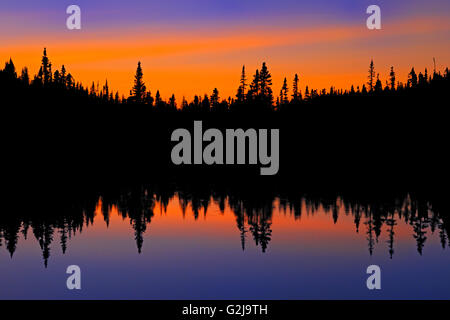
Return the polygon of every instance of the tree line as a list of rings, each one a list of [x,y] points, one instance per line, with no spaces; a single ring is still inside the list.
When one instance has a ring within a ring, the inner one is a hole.
[[[234,193],[212,190],[195,191],[186,189],[176,190],[169,188],[155,189],[136,186],[123,193],[104,194],[100,197],[91,197],[82,203],[75,204],[66,210],[53,212],[49,209],[44,216],[31,213],[17,214],[6,214],[0,218],[0,247],[4,246],[12,257],[19,243],[20,235],[25,239],[30,235],[35,237],[41,248],[45,266],[47,266],[52,242],[58,237],[63,255],[67,250],[69,240],[93,224],[96,214],[109,226],[111,213],[117,214],[128,220],[133,231],[138,253],[142,253],[144,234],[148,230],[155,215],[155,204],[159,205],[161,212],[166,212],[170,201],[177,198],[184,218],[190,210],[196,221],[201,213],[207,219],[207,213],[213,203],[217,204],[221,213],[225,215],[225,208],[229,207],[234,214],[236,226],[240,234],[240,245],[242,250],[246,249],[247,240],[251,240],[265,252],[272,238],[272,219],[275,207],[284,214],[290,213],[295,220],[300,221],[303,214],[311,216],[324,212],[335,224],[339,221],[342,205],[346,213],[353,217],[356,233],[365,233],[367,242],[368,252],[371,256],[383,232],[388,234],[387,249],[390,259],[395,254],[395,228],[400,224],[408,225],[416,242],[416,250],[421,256],[430,233],[437,232],[442,249],[450,247],[448,217],[447,210],[440,210],[439,204],[420,199],[410,194],[405,194],[399,198],[386,198],[368,201],[358,201],[344,195],[330,194],[324,197],[313,194],[287,195],[280,197],[273,196],[268,198],[248,197]]]
[[[272,76],[265,61],[255,72],[252,77],[248,78],[245,66],[242,67],[238,88],[234,97],[222,98],[218,89],[214,88],[211,94],[195,95],[192,101],[188,102],[184,97],[179,103],[173,93],[168,100],[164,100],[157,89],[154,97],[145,84],[142,64],[138,62],[134,78],[134,82],[128,97],[120,96],[118,91],[111,91],[107,79],[103,85],[93,83],[87,88],[80,82],[75,80],[72,74],[62,65],[61,69],[53,71],[51,62],[47,55],[47,50],[44,48],[38,73],[31,79],[28,68],[24,67],[18,75],[12,59],[6,62],[4,69],[0,71],[0,88],[4,88],[7,95],[11,88],[22,92],[29,90],[39,93],[48,99],[59,97],[60,99],[73,98],[77,101],[106,104],[143,104],[161,111],[197,111],[201,112],[239,110],[266,110],[270,111],[294,108],[305,104],[317,102],[324,98],[335,97],[351,97],[393,95],[400,95],[418,89],[429,88],[441,83],[448,85],[450,78],[448,67],[443,74],[435,69],[430,75],[426,67],[424,72],[417,73],[413,66],[409,73],[406,83],[399,81],[393,66],[391,66],[388,79],[383,83],[375,69],[373,60],[371,60],[368,71],[367,82],[360,87],[352,85],[350,89],[338,89],[333,86],[328,89],[313,89],[306,85],[303,93],[300,88],[300,77],[296,73],[290,85],[285,77],[279,93],[276,97],[273,91]]]

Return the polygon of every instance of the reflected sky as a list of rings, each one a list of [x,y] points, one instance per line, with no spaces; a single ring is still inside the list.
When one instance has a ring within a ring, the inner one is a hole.
[[[36,230],[42,227],[22,225],[12,257],[8,251],[9,229],[0,226],[2,245],[0,249],[0,298],[5,299],[284,299],[446,299],[450,298],[450,282],[448,238],[441,221],[430,212],[428,218],[415,219],[407,214],[414,202],[408,198],[399,204],[402,209],[379,219],[374,215],[366,214],[363,208],[349,207],[338,197],[334,204],[311,203],[302,197],[296,207],[277,197],[272,203],[272,208],[255,209],[252,214],[247,206],[228,197],[225,201],[211,199],[199,207],[179,194],[163,200],[145,192],[134,205],[123,206],[123,199],[114,203],[100,197],[91,208],[86,206],[81,224],[73,230],[53,228],[54,233]],[[82,272],[82,291],[70,291],[66,289],[66,267],[73,264],[80,265]],[[366,267],[372,264],[378,264],[382,270],[382,291],[369,291],[366,287]],[[46,266],[42,257],[48,246]],[[244,214],[239,213],[239,204]]]

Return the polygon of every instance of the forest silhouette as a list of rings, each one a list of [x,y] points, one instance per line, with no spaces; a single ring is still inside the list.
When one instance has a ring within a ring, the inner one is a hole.
[[[4,69],[0,71],[0,86],[3,98],[18,103],[35,102],[40,101],[46,104],[62,103],[67,104],[139,104],[146,105],[157,111],[188,111],[203,112],[216,111],[220,112],[229,111],[238,111],[259,112],[279,110],[292,110],[296,111],[304,105],[327,104],[345,101],[345,103],[366,101],[365,97],[403,97],[417,94],[418,91],[430,94],[448,87],[450,77],[448,68],[442,73],[435,69],[430,74],[426,68],[423,73],[417,73],[413,66],[407,77],[406,84],[399,80],[393,66],[391,66],[388,79],[383,82],[375,69],[374,60],[370,61],[367,83],[346,89],[339,89],[332,86],[328,89],[317,89],[309,88],[307,84],[303,93],[300,87],[300,78],[297,73],[290,84],[285,77],[279,95],[274,94],[274,89],[272,85],[272,76],[265,62],[250,78],[244,65],[242,68],[241,75],[235,97],[220,97],[219,91],[216,87],[210,95],[196,96],[189,103],[184,97],[179,103],[173,93],[167,101],[162,98],[158,89],[153,97],[151,90],[145,85],[143,67],[138,63],[129,97],[109,89],[108,80],[102,85],[93,83],[88,87],[77,81],[63,64],[60,69],[53,71],[53,66],[47,54],[48,50],[44,49],[38,74],[31,76],[26,66],[18,73],[12,59],[6,62]]]
[[[58,234],[62,253],[66,253],[70,239],[94,223],[95,216],[100,215],[108,227],[112,208],[124,219],[128,219],[134,234],[138,253],[142,252],[145,232],[151,233],[151,222],[156,213],[154,205],[159,204],[162,214],[166,212],[170,200],[177,198],[184,218],[189,205],[196,221],[202,214],[207,221],[209,207],[215,202],[223,215],[227,206],[232,210],[240,236],[241,248],[245,250],[247,241],[251,240],[265,253],[268,249],[271,238],[278,236],[272,233],[272,219],[276,202],[280,212],[289,213],[300,224],[302,215],[306,214],[312,217],[322,211],[336,224],[339,220],[340,208],[353,217],[355,232],[366,234],[368,254],[372,255],[382,233],[388,232],[388,240],[386,245],[380,244],[392,260],[395,252],[395,229],[400,222],[410,226],[411,236],[415,239],[417,252],[422,255],[427,240],[430,234],[437,232],[443,249],[450,247],[450,221],[448,213],[449,203],[423,198],[420,194],[408,193],[387,194],[383,197],[377,196],[363,200],[360,195],[353,193],[318,193],[268,192],[262,197],[251,192],[225,189],[219,187],[198,186],[194,188],[166,183],[129,187],[120,191],[116,189],[105,190],[100,196],[93,194],[84,198],[78,198],[72,203],[55,199],[53,208],[49,207],[42,213],[30,211],[2,215],[0,219],[0,246],[4,246],[12,258],[19,243],[20,234],[26,239],[30,234],[35,237],[40,246],[45,267],[47,267],[51,251],[51,245]]]

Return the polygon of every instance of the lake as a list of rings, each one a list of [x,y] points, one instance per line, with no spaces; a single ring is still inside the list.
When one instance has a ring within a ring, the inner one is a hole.
[[[232,193],[211,191],[197,193],[181,190],[160,190],[141,186],[112,194],[97,194],[89,199],[71,206],[60,206],[61,201],[48,201],[49,214],[41,203],[24,211],[18,203],[16,212],[3,212],[0,219],[0,299],[450,299],[449,214],[435,208],[432,202],[417,199],[409,193],[385,201],[373,202],[360,200],[343,195],[297,194],[245,198]],[[366,285],[367,269],[371,264],[381,267],[381,290],[369,290]],[[66,268],[77,264],[81,270],[81,290],[68,290]]]

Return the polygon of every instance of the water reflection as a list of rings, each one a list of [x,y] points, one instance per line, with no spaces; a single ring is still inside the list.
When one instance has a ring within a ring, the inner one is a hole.
[[[101,217],[108,227],[112,218],[120,217],[128,222],[133,232],[138,254],[143,251],[144,235],[149,230],[155,215],[167,215],[169,206],[175,209],[169,214],[180,214],[184,220],[189,214],[196,220],[202,218],[208,221],[209,211],[213,208],[223,215],[228,212],[234,216],[236,227],[239,232],[241,247],[244,252],[250,240],[264,253],[268,250],[273,237],[277,237],[284,228],[278,229],[278,234],[273,233],[274,213],[283,215],[293,223],[302,223],[301,219],[305,215],[312,219],[316,219],[319,225],[324,223],[323,217],[333,222],[336,229],[342,228],[338,223],[342,216],[352,217],[354,233],[366,233],[368,255],[372,255],[383,231],[387,236],[386,250],[392,260],[395,253],[396,230],[400,224],[409,229],[409,234],[400,236],[412,236],[415,240],[417,252],[421,256],[428,238],[431,234],[437,234],[443,249],[450,247],[449,234],[449,218],[439,205],[430,201],[417,198],[410,194],[376,201],[361,201],[341,194],[325,196],[310,194],[260,196],[256,195],[244,197],[231,192],[174,190],[151,188],[141,186],[117,193],[107,193],[93,197],[88,201],[48,213],[44,211],[23,213],[3,214],[0,219],[0,246],[4,246],[12,258],[19,244],[20,235],[25,240],[31,235],[36,239],[40,247],[44,264],[47,267],[51,252],[50,248],[56,234],[63,254],[67,251],[71,239],[93,225]]]

